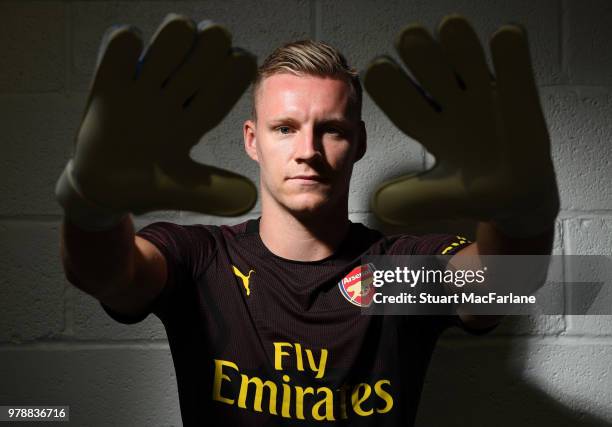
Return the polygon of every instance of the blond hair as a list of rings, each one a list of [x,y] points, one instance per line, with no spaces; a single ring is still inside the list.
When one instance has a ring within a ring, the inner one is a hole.
[[[351,90],[350,101],[358,118],[361,118],[362,96],[362,89],[357,70],[349,66],[345,57],[338,50],[323,42],[311,40],[301,40],[288,43],[276,49],[267,57],[259,68],[253,85],[252,108],[252,116],[256,119],[256,100],[258,89],[264,79],[276,74],[288,73],[300,76],[307,75],[335,78],[345,81]]]

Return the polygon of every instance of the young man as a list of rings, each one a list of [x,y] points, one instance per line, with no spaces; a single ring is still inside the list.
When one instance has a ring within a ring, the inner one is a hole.
[[[129,28],[114,29],[100,62],[73,159],[58,183],[57,194],[67,213],[61,240],[67,278],[75,285],[97,298],[110,316],[122,323],[137,323],[153,312],[166,327],[176,372],[184,425],[319,425],[327,423],[381,426],[413,425],[428,362],[440,332],[454,324],[474,332],[486,332],[498,319],[464,315],[432,316],[362,316],[359,289],[343,286],[358,271],[364,256],[391,254],[447,254],[460,266],[460,254],[549,253],[554,217],[547,206],[537,228],[518,238],[503,230],[521,229],[508,207],[505,203],[502,220],[480,222],[475,244],[454,235],[432,234],[421,237],[406,235],[387,236],[348,219],[348,191],[353,166],[366,152],[366,129],[361,117],[362,92],[358,77],[338,51],[323,43],[308,41],[290,43],[274,51],[260,67],[254,85],[252,118],[243,124],[245,152],[260,166],[261,218],[232,226],[182,225],[156,221],[135,233],[129,213],[171,208],[234,215],[253,206],[252,187],[239,176],[189,162],[175,152],[187,153],[199,136],[220,120],[247,85],[252,59],[229,49],[229,37],[219,26],[196,27],[190,21],[173,15],[161,26],[142,62],[137,60],[142,46]],[[378,103],[390,80],[401,94],[409,94],[392,75],[384,75],[390,63],[378,62],[365,78]],[[389,219],[406,208],[384,194],[400,181],[385,185],[376,195],[376,207]],[[491,202],[500,202],[484,191],[463,193],[473,203],[478,195]],[[393,101],[384,107],[396,123],[405,124],[394,111]],[[489,217],[497,206],[487,206],[477,214]],[[188,52],[192,53],[179,69],[175,64]],[[146,146],[133,140],[146,132]],[[188,86],[196,80],[205,86]]]

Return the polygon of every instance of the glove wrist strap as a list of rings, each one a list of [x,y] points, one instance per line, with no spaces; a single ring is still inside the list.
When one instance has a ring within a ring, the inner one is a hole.
[[[69,222],[86,231],[105,231],[116,227],[129,213],[125,212],[121,212],[102,207],[86,199],[81,192],[72,172],[73,163],[72,159],[69,161],[56,184],[55,191],[56,199],[63,208],[65,217]]]

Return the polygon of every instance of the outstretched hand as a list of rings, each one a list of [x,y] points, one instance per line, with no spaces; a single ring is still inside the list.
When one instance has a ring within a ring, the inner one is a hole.
[[[135,28],[124,26],[109,30],[103,40],[83,120],[77,136],[74,157],[70,163],[71,175],[83,197],[94,204],[113,210],[137,213],[166,209],[188,210],[217,215],[238,215],[250,209],[256,201],[256,188],[251,181],[240,175],[195,162],[189,156],[190,149],[226,115],[254,78],[257,66],[255,58],[246,52],[231,47],[231,36],[223,27],[209,22],[196,24],[188,18],[170,14],[158,29],[142,56],[143,43]]]
[[[397,39],[396,48],[402,60],[417,81],[412,80],[390,57],[379,57],[370,64],[365,73],[364,86],[373,99],[399,129],[422,144],[436,159],[435,167],[422,173],[402,177],[383,183],[373,197],[373,210],[384,221],[397,224],[413,223],[425,219],[469,218],[483,221],[525,216],[535,209],[543,215],[556,215],[559,203],[556,180],[550,153],[550,142],[533,75],[525,31],[517,25],[504,25],[493,34],[490,44],[495,76],[490,73],[483,50],[474,31],[465,19],[459,16],[448,16],[441,22],[437,41],[420,24],[406,27]]]

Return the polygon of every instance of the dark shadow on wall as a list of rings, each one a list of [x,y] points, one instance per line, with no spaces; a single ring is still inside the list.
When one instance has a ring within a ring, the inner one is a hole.
[[[522,426],[553,427],[612,427],[611,423],[596,416],[585,412],[585,402],[580,402],[568,407],[525,378],[525,372],[538,367],[529,365],[529,358],[534,349],[524,342],[504,338],[506,334],[511,336],[515,333],[526,333],[516,327],[518,317],[504,319],[504,335],[494,337],[495,344],[491,345],[490,335],[480,336],[469,336],[457,329],[447,331],[438,343],[429,367],[417,417],[416,427],[513,427]],[[467,221],[451,221],[440,223],[422,223],[414,227],[390,227],[371,217],[369,223],[386,234],[407,233],[419,235],[433,232],[440,233],[460,234],[473,241],[475,237],[475,223]],[[551,383],[571,381],[585,381],[585,378],[567,378],[563,368],[563,361],[549,360],[559,366],[556,370],[547,367],[546,372],[553,372],[545,381]]]

